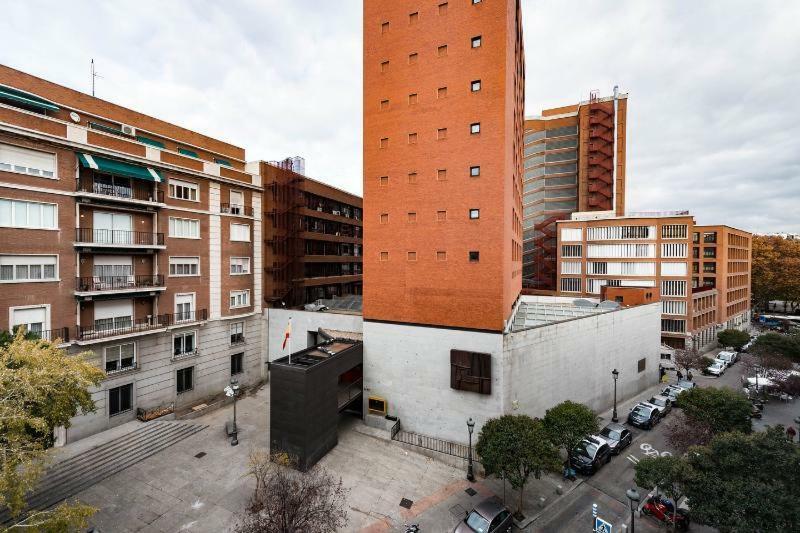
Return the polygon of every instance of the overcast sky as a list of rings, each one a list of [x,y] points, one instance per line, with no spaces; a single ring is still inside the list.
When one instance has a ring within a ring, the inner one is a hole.
[[[592,88],[608,95],[615,84],[630,94],[628,117],[628,211],[690,209],[700,223],[723,223],[758,232],[800,231],[800,97],[800,1],[726,0],[615,1],[523,0],[527,63],[526,114],[586,99]],[[2,8],[5,22],[0,37],[0,62],[79,90],[90,92],[89,59],[94,58],[102,78],[97,83],[97,96],[244,147],[250,159],[277,159],[294,154],[306,157],[307,174],[356,193],[361,193],[361,0],[131,1],[4,1]]]

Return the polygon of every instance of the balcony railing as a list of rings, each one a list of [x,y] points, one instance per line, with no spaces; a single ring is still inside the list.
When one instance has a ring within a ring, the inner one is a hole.
[[[149,188],[116,184],[103,183],[83,178],[76,178],[76,191],[81,192],[97,194],[122,199],[129,199],[142,201],[164,203],[164,193],[161,189],[154,191]]]
[[[164,246],[164,233],[159,233],[136,231],[119,230],[84,228],[76,228],[76,241],[80,243],[86,243],[108,245],[116,245],[121,247],[128,246]]]
[[[76,278],[76,290],[82,292],[119,291],[117,290],[140,289],[155,288],[164,286],[164,275],[122,275],[120,276],[103,276],[81,277]]]
[[[234,204],[224,203],[220,203],[220,213],[252,217],[254,212],[252,207]]]
[[[50,342],[52,342],[58,339],[65,343],[70,341],[70,332],[69,328],[66,327],[60,328],[48,330],[35,330],[27,331],[25,335],[26,339],[32,340],[41,339]],[[16,326],[12,329],[14,334],[20,326]]]
[[[152,330],[159,329],[181,324],[207,320],[207,309],[200,310],[159,315],[148,318],[118,322],[119,326],[98,329],[93,326],[76,326],[77,339],[82,341],[91,340],[95,340],[129,334],[145,332]]]

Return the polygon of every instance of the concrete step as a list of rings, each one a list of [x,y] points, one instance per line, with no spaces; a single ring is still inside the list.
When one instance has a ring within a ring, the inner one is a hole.
[[[49,508],[77,494],[83,490],[115,474],[208,427],[204,425],[181,422],[155,421],[146,424],[127,434],[94,447],[79,455],[54,464],[48,468],[34,491],[28,494],[28,510],[41,510]],[[7,509],[3,509],[0,513],[0,524],[9,525],[12,521]]]

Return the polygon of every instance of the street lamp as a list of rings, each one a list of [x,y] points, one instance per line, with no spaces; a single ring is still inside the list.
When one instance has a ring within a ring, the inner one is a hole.
[[[634,511],[638,508],[638,504],[640,501],[640,495],[636,489],[629,489],[625,492],[629,501],[631,513],[631,528],[630,533],[635,533],[635,516]]]
[[[612,422],[618,422],[617,409],[617,382],[619,374],[618,370],[615,368],[612,372],[614,383],[614,401],[612,417]]]
[[[472,447],[471,442],[475,424],[474,420],[470,417],[467,422],[468,432],[469,436],[468,459],[467,480],[474,483],[475,479],[473,469]]]
[[[238,446],[238,434],[236,410],[236,405],[238,393],[240,387],[238,382],[235,378],[231,378],[230,385],[226,387],[225,392],[228,397],[233,397],[233,403],[234,407],[233,412],[234,415],[231,430],[232,437],[231,446]]]

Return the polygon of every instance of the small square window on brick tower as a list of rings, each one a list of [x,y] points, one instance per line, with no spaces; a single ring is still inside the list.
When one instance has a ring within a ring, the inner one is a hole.
[[[386,137],[380,139],[380,148],[383,149],[388,148],[388,145],[389,141],[388,137]]]
[[[475,36],[471,38],[471,47],[473,48],[477,48],[481,47],[482,43],[482,38],[479,34],[479,36]]]
[[[448,2],[443,2],[438,5],[438,14],[441,16],[446,15],[448,10]]]
[[[418,60],[418,53],[410,53],[408,57],[409,64],[416,64]]]
[[[471,83],[471,91],[473,92],[477,92],[481,90],[481,81],[479,80],[473,80]]]
[[[385,100],[381,100],[380,105],[380,109],[383,110],[387,110],[389,107],[389,100],[387,99],[383,99]]]
[[[384,61],[382,61],[380,65],[380,71],[383,73],[388,71],[389,63],[388,59]]]
[[[381,23],[381,33],[384,34],[388,32],[389,30],[389,22],[387,21]]]
[[[383,224],[387,224],[389,220],[389,216],[388,213],[382,213],[380,216],[380,223]]]
[[[408,219],[407,219],[409,223],[413,223],[416,222],[416,212],[409,212],[407,213]]]
[[[380,254],[380,261],[388,261],[389,259],[389,252],[387,251],[381,251]]]
[[[414,251],[408,251],[407,253],[407,257],[408,261],[416,261],[417,259],[416,252]]]
[[[413,184],[417,182],[417,174],[416,172],[412,172],[408,174],[408,183]]]
[[[447,45],[442,45],[438,46],[437,51],[439,57],[443,57],[447,55],[448,48]]]
[[[389,177],[387,176],[382,176],[379,178],[379,182],[380,186],[388,186],[389,182]]]
[[[479,252],[477,251],[469,251],[469,261],[472,262],[478,262],[479,260]]]
[[[439,87],[437,91],[437,98],[441,99],[447,97],[447,87]]]
[[[419,14],[418,12],[414,12],[409,14],[409,22],[410,24],[414,24],[418,22],[419,18]]]
[[[438,169],[437,172],[437,180],[441,181],[445,181],[447,178],[447,173],[446,169]]]
[[[408,99],[409,105],[412,105],[417,104],[418,100],[418,96],[417,93],[411,93],[410,95],[409,93]]]
[[[471,166],[470,169],[470,176],[472,177],[476,177],[480,176],[480,166]]]
[[[446,211],[444,210],[438,210],[437,213],[436,217],[437,221],[446,221]]]
[[[437,131],[437,139],[442,140],[447,138],[447,128],[439,128]]]
[[[437,251],[436,253],[436,257],[437,261],[446,261],[447,256],[446,251]]]

